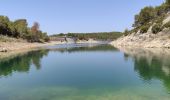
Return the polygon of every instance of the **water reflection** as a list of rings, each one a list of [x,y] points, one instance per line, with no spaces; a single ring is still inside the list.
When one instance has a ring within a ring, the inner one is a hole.
[[[30,68],[31,65],[33,64],[36,68],[38,71],[41,67],[41,63],[40,62],[42,57],[48,54],[48,50],[41,50],[39,51],[32,51],[22,55],[18,56],[14,58],[10,58],[3,60],[2,58],[0,61],[0,76],[8,76],[12,74],[14,72],[29,72]]]
[[[41,60],[43,57],[48,55],[49,51],[59,52],[62,53],[67,52],[71,53],[81,51],[81,52],[84,51],[117,51],[117,49],[109,45],[96,45],[88,47],[83,46],[79,47],[75,47],[75,45],[71,45],[73,46],[69,48],[67,48],[63,45],[64,46],[60,46],[60,48],[54,47],[48,47],[45,49],[34,51],[32,51],[22,55],[18,55],[17,57],[4,59],[5,60],[1,59],[0,62],[0,76],[9,76],[14,72],[29,72],[31,65],[34,65],[35,66],[37,70],[41,69]]]
[[[87,44],[71,44],[69,45],[58,45],[60,46],[56,45],[58,46],[47,47],[47,49],[49,49],[51,51],[55,51],[63,53],[66,52],[70,53],[79,52],[83,52],[94,51],[92,52],[99,51],[109,51],[114,52],[112,51],[117,51],[119,50],[114,47],[110,45],[101,45],[103,44],[99,45],[100,44],[96,45],[98,44],[91,45]]]
[[[124,55],[125,59],[133,57],[132,58],[134,62],[134,69],[140,76],[143,80],[148,82],[154,80],[152,79],[157,79],[161,81],[162,81],[163,85],[167,88],[168,91],[170,91],[170,50],[166,49],[144,49],[134,48],[136,49],[128,48],[124,48],[120,47],[122,48],[118,48],[125,53]]]

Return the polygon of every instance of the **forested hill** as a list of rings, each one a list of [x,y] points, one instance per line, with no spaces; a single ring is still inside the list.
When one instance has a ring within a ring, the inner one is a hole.
[[[126,29],[124,33],[125,37],[127,35],[135,32],[135,33],[139,32],[137,33],[147,33],[147,31],[148,31],[150,27],[151,29],[150,31],[154,34],[156,34],[160,32],[164,29],[166,28],[170,28],[170,20],[166,21],[163,21],[169,16],[170,12],[170,0],[164,0],[166,1],[159,6],[154,7],[152,6],[148,6],[142,9],[141,10],[138,15],[137,13],[134,18],[135,20],[134,24],[132,26],[135,28],[131,30]]]
[[[139,14],[135,15],[135,21],[133,25],[134,28],[131,30],[126,29],[124,33],[124,36],[111,43],[112,44],[115,46],[129,46],[136,47],[153,48],[170,48],[170,0],[165,0],[165,2],[156,7],[148,6],[140,10]]]
[[[0,35],[2,36],[6,36],[16,38],[21,38],[26,40],[30,42],[44,42],[49,40],[48,36],[46,32],[42,32],[39,28],[39,26],[40,26],[38,22],[35,22],[32,27],[28,27],[28,23],[26,19],[20,19],[13,21],[12,21],[6,16],[2,16],[1,14],[0,19]]]

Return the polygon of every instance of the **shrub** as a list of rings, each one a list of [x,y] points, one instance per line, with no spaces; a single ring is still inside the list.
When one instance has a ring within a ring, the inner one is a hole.
[[[123,34],[125,35],[123,36],[127,36],[129,34],[129,30],[127,29],[126,28]]]
[[[165,18],[165,16],[163,14],[162,16],[158,16],[156,20],[154,21],[157,23],[163,24],[162,23]]]
[[[150,25],[143,25],[140,30],[141,33],[146,33],[150,27]]]
[[[158,23],[156,24],[152,27],[152,33],[156,34],[161,31],[163,30],[162,24]]]
[[[170,22],[169,22],[165,24],[162,26],[165,28],[170,28]]]
[[[49,42],[50,40],[50,38],[48,36],[44,38],[45,43],[46,42]]]

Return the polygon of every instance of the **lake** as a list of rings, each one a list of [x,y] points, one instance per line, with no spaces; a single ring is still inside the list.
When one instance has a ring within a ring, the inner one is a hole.
[[[160,53],[156,53],[151,51],[127,49],[125,50],[121,50],[117,49],[112,46],[108,45],[94,45],[68,44],[66,45],[62,45],[50,46],[36,51],[32,51],[12,58],[4,59],[0,59],[0,100],[170,100],[170,55],[163,55]]]

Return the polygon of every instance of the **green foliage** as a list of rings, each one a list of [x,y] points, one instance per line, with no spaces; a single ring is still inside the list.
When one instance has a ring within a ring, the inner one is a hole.
[[[170,0],[165,0],[167,1],[159,6],[154,7],[150,6],[146,7],[141,10],[139,14],[135,15],[135,21],[133,25],[133,27],[138,27],[142,26],[151,22],[153,22],[158,19],[163,19],[167,13],[170,9]]]
[[[147,33],[147,32],[150,27],[150,25],[149,24],[141,26],[140,31],[142,33]]]
[[[125,35],[123,36],[127,36],[129,34],[129,30],[127,29],[126,28],[123,34]]]
[[[149,28],[148,24],[149,25],[156,23],[153,27],[152,30],[154,34],[159,33],[157,32],[163,31],[161,30],[165,27],[168,27],[168,29],[170,25],[168,24],[170,23],[168,23],[162,27],[162,23],[166,16],[168,11],[170,11],[170,0],[166,0],[164,4],[163,2],[160,6],[152,7],[153,6],[146,7],[141,10],[139,14],[135,15],[135,23],[134,21],[133,27],[135,27],[135,29],[141,29],[141,33],[146,33]]]
[[[90,39],[101,40],[114,40],[118,38],[123,35],[121,32],[100,32],[96,33],[68,33],[67,36],[74,37],[80,40],[86,40]]]
[[[156,24],[152,27],[152,33],[156,34],[161,31],[163,30],[162,24],[158,23]]]
[[[61,33],[57,36],[65,36],[65,34],[63,33]]]
[[[135,15],[135,22],[133,26],[135,27],[139,27],[143,25],[148,23],[156,17],[156,13],[154,8],[150,6],[151,7],[146,7],[142,9],[140,13],[137,15]]]
[[[135,28],[131,30],[129,30],[129,34],[132,33],[137,33],[140,28],[141,27],[136,27],[138,28]]]
[[[63,37],[68,36],[66,37],[70,37],[81,40],[87,40],[91,39],[100,40],[114,40],[118,38],[123,35],[121,32],[98,32],[94,33],[74,33],[62,34],[64,33],[60,34],[56,34],[49,37],[61,37],[62,36]]]
[[[165,3],[164,3],[160,6],[155,7],[155,9],[157,16],[159,16],[163,15],[167,13],[169,9],[169,5]]]
[[[163,25],[165,26],[162,27],[166,28],[170,28],[170,22],[169,22]]]
[[[27,33],[27,28],[28,30],[27,26],[28,28],[27,20],[25,19],[21,19],[14,21],[13,26],[14,27],[10,27],[15,29],[14,33],[17,35],[19,36],[17,37],[21,37],[24,38],[24,37]]]
[[[10,34],[8,26],[9,22],[9,18],[5,16],[0,16],[0,35],[11,35],[11,32]]]
[[[170,0],[166,0],[166,4],[169,5],[170,5]]]
[[[49,39],[47,33],[43,33],[40,29],[39,31],[39,25],[36,21],[34,24],[30,29],[28,26],[28,24],[26,19],[19,19],[13,22],[14,21],[10,21],[8,17],[4,16],[0,16],[0,35],[2,35],[18,38],[22,38],[27,40],[31,42],[40,42],[49,41]]]

